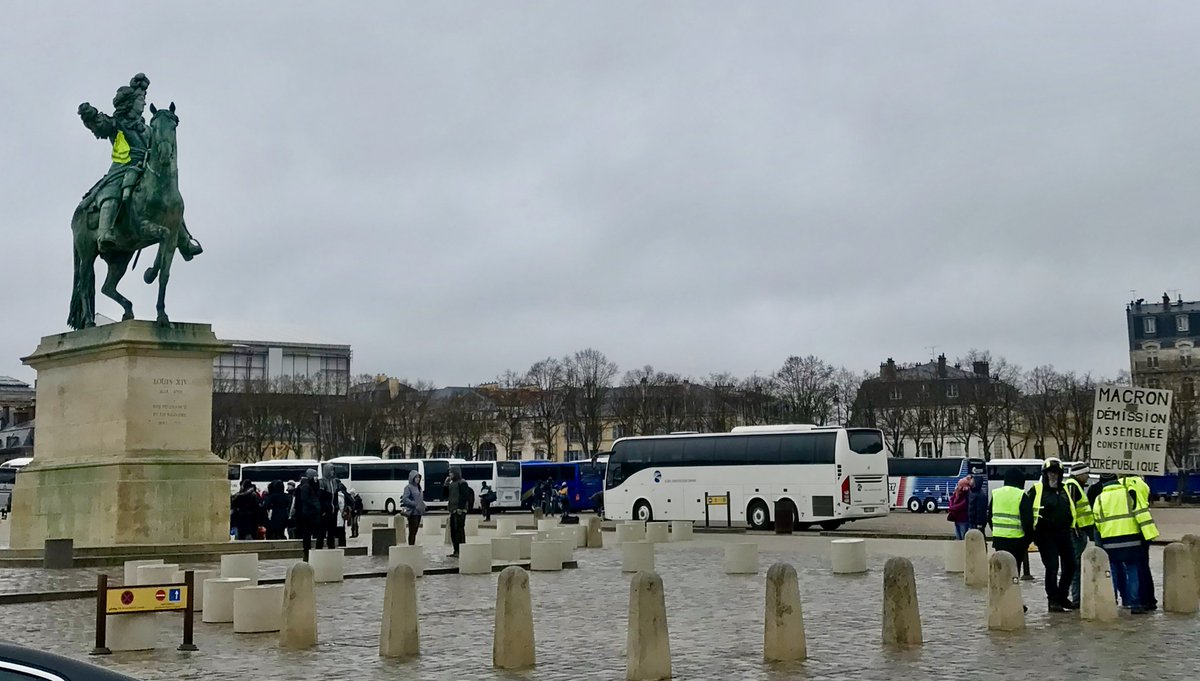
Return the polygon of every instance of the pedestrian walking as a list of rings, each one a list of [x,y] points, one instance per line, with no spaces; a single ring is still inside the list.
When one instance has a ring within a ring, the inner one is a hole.
[[[470,508],[472,492],[468,484],[462,479],[461,472],[458,468],[452,468],[450,476],[450,483],[448,487],[448,508],[450,515],[450,530],[453,553],[447,557],[459,558],[461,544],[465,543],[465,526],[466,516]]]
[[[1130,489],[1113,474],[1105,473],[1100,476],[1101,490],[1093,506],[1093,511],[1098,541],[1109,557],[1110,571],[1115,589],[1123,605],[1134,615],[1149,613],[1148,604],[1141,600],[1144,590],[1140,582],[1140,567],[1144,535],[1138,519],[1139,501],[1134,490]]]
[[[353,512],[353,502],[350,496],[349,491],[341,481],[337,480],[334,485],[334,491],[331,501],[331,508],[333,521],[332,528],[332,533],[328,540],[329,548],[344,548],[347,544],[347,530],[352,520]]]
[[[1075,509],[1075,524],[1072,535],[1075,564],[1078,568],[1081,564],[1081,557],[1090,539],[1094,542],[1094,516],[1085,485],[1090,475],[1090,467],[1085,463],[1076,463],[1071,467],[1067,477],[1064,481],[1064,487]],[[1076,607],[1080,604],[1081,569],[1076,569],[1070,588],[1070,602]]]
[[[276,540],[281,540],[285,538],[285,532],[290,520],[293,498],[285,490],[284,483],[278,479],[268,484],[268,491],[263,503],[267,516],[267,539]]]
[[[959,480],[949,500],[947,519],[954,523],[956,540],[963,540],[967,532],[971,527],[969,513],[969,504],[970,496],[973,485],[973,478],[970,474]]]
[[[252,540],[256,538],[262,511],[257,491],[252,482],[248,480],[241,480],[239,492],[231,498],[231,511],[237,540]]]
[[[482,483],[479,497],[480,505],[484,521],[490,521],[491,515],[491,505],[498,497],[487,481]]]
[[[360,519],[364,512],[364,505],[361,496],[353,489],[349,489],[349,493],[352,504],[352,523],[351,528],[352,532],[351,537],[356,539],[359,535],[359,525]]]
[[[426,508],[421,487],[422,476],[414,469],[409,475],[409,481],[402,494],[400,504],[401,514],[407,518],[408,540],[408,545],[413,547],[416,543],[417,532],[421,524],[421,519],[425,512]]]
[[[321,520],[321,493],[315,469],[307,469],[305,476],[296,488],[296,497],[293,509],[297,534],[302,541],[305,561],[308,561],[314,537],[317,539],[317,548],[323,548],[323,538]]]
[[[1066,493],[1062,483],[1063,471],[1061,461],[1055,457],[1046,460],[1042,470],[1041,480],[1033,485],[1025,494],[1022,500],[1020,512],[1023,529],[1027,536],[1031,536],[1039,551],[1046,573],[1045,590],[1049,612],[1063,612],[1078,608],[1070,602],[1070,586],[1077,568],[1072,540],[1075,523],[1075,506]]]

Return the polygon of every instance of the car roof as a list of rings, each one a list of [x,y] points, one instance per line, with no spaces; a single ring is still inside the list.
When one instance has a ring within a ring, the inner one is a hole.
[[[138,681],[135,678],[63,656],[0,640],[0,660],[17,663],[52,673],[62,677],[68,681]]]

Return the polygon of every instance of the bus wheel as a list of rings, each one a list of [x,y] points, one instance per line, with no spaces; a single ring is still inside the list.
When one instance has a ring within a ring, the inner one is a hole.
[[[765,530],[769,528],[770,520],[769,512],[765,503],[756,500],[749,505],[747,512],[747,518],[750,528],[754,530]]]
[[[910,512],[915,513],[919,513],[923,512],[924,508],[920,499],[913,497],[907,501],[907,507]]]
[[[385,503],[385,512],[389,515],[396,515],[396,506],[394,500],[390,498],[388,498]]]
[[[924,511],[930,513],[934,513],[938,512],[938,504],[936,499],[931,498],[927,498],[924,502]]]
[[[633,511],[633,516],[635,520],[648,522],[653,520],[653,513],[650,504],[644,500],[639,500],[635,505]]]
[[[821,528],[826,531],[833,531],[839,529],[843,523],[842,521],[834,520],[824,521],[820,523]]]

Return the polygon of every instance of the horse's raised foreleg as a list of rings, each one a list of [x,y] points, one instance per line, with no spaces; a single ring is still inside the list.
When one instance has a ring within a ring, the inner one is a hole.
[[[107,296],[119,304],[123,309],[122,321],[134,319],[132,303],[118,292],[117,287],[126,271],[133,253],[115,253],[104,257],[108,267],[106,278],[101,290]]]
[[[170,321],[165,311],[165,295],[170,275],[171,267],[177,245],[177,232],[174,232],[161,242],[158,255],[153,266],[157,271],[158,278],[157,321],[160,325],[168,325]],[[172,234],[176,238],[171,238]]]

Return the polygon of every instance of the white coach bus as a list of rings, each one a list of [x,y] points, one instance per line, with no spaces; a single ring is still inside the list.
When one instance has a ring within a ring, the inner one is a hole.
[[[819,523],[823,529],[835,529],[850,520],[886,516],[889,511],[887,486],[888,464],[881,431],[877,429],[789,425],[739,427],[728,433],[655,436],[624,438],[614,443],[606,471],[604,499],[605,516],[612,519],[671,520],[704,521],[707,498],[728,496],[728,512],[734,521],[746,522],[752,529],[767,529],[779,500],[792,506],[800,530]],[[708,510],[715,522],[725,521],[726,508],[714,505]]]

